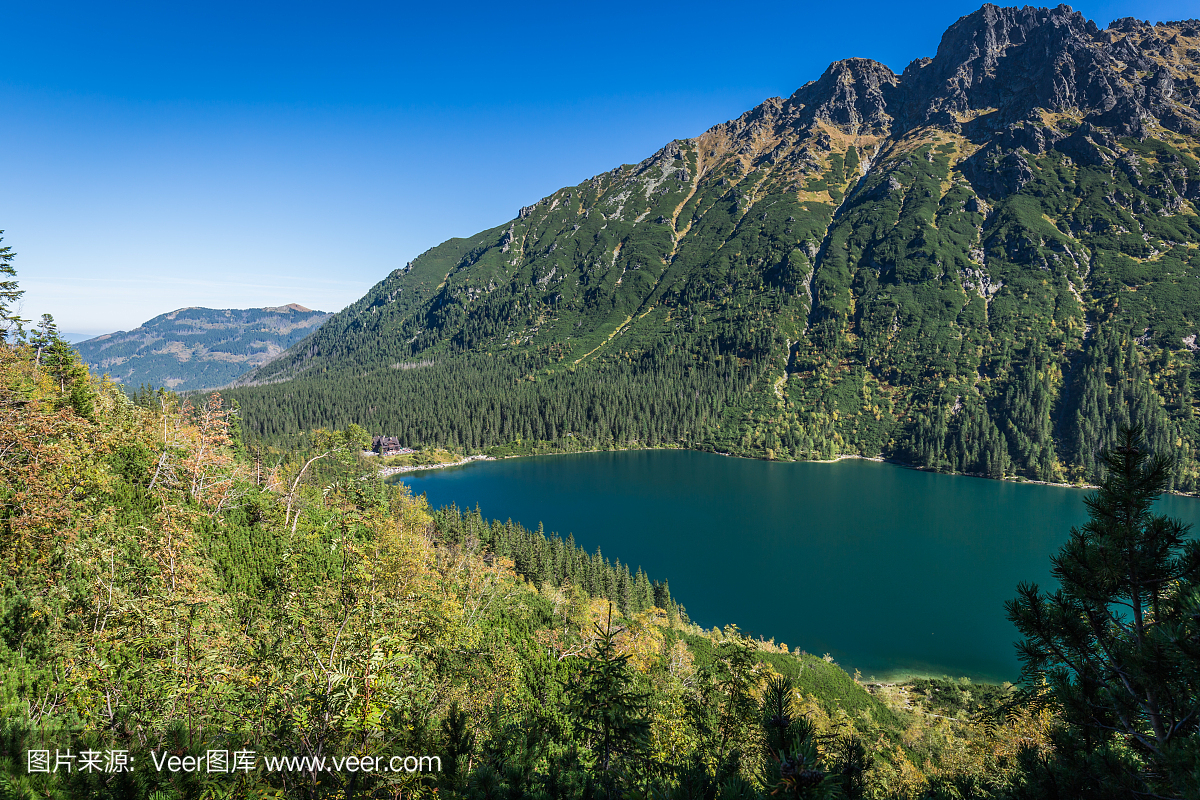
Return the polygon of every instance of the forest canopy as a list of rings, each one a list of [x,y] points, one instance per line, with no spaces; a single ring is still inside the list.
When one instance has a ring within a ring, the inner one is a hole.
[[[438,510],[383,480],[360,452],[367,432],[357,425],[307,432],[303,449],[284,450],[245,440],[237,411],[216,394],[185,400],[165,391],[128,394],[91,374],[49,329],[0,346],[0,708],[0,789],[9,797],[379,796],[524,797],[917,797],[968,784],[993,793],[1019,784],[1022,752],[1043,753],[1057,717],[1046,708],[1019,709],[999,724],[984,724],[1015,690],[956,682],[866,685],[825,659],[726,629],[706,631],[691,623],[661,578],[580,550],[573,542],[452,508]],[[160,768],[168,757],[197,766],[213,752],[244,766],[217,771]],[[349,758],[412,766],[414,771],[345,770]],[[85,754],[104,754],[108,768],[66,769],[59,755],[77,768]],[[55,754],[48,772],[30,771],[30,752]]]

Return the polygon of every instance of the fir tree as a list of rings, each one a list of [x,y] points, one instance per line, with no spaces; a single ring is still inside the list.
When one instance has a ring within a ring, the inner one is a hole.
[[[643,611],[653,605],[653,590],[645,573],[639,565],[636,575],[634,586],[634,609],[635,613]]]
[[[1184,419],[1192,420],[1193,414],[1193,392],[1191,382],[1191,367],[1190,362],[1184,362],[1180,367],[1182,375],[1180,383],[1180,406]]]

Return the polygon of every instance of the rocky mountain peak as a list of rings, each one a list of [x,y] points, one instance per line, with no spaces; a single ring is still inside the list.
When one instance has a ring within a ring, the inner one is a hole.
[[[955,22],[944,34],[935,57],[927,62],[915,62],[902,74],[908,101],[905,117],[910,125],[932,122],[949,125],[981,111],[1000,111],[998,119],[1006,124],[1025,118],[1034,107],[1058,110],[1079,105],[1079,100],[1089,94],[1100,56],[1096,51],[1098,27],[1065,4],[1054,8],[1003,8],[988,4]]]
[[[1006,8],[988,4],[956,21],[943,35],[935,57],[913,60],[898,77],[885,65],[867,58],[848,58],[832,63],[817,80],[806,83],[784,102],[774,97],[734,120],[711,129],[730,142],[730,153],[763,152],[763,141],[772,139],[770,160],[816,165],[822,161],[817,152],[827,150],[833,128],[852,138],[887,139],[929,125],[969,138],[978,145],[1043,152],[1071,134],[1047,122],[1044,114],[1069,116],[1110,131],[1112,135],[1142,137],[1148,126],[1158,124],[1181,133],[1200,129],[1197,79],[1179,64],[1195,61],[1200,49],[1200,24],[1190,21],[1152,25],[1132,18],[1117,20],[1105,31],[1068,6]],[[794,157],[783,151],[798,148]]]
[[[880,134],[887,131],[892,121],[887,111],[886,93],[898,84],[898,77],[885,64],[866,58],[849,58],[832,63],[818,80],[807,84],[795,92],[787,102],[794,123],[799,125],[819,121],[838,127],[853,135]]]

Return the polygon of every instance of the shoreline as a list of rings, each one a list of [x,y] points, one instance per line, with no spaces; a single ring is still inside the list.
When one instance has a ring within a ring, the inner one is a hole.
[[[882,456],[866,456],[858,454],[841,454],[831,459],[789,460],[757,458],[712,450],[703,450],[686,447],[627,447],[629,448],[592,449],[563,452],[534,453],[496,457],[483,455],[470,456],[456,462],[422,466],[381,468],[380,473],[384,477],[407,472],[464,465],[474,461],[486,461],[547,456],[561,456],[588,453],[607,453],[645,451],[682,451],[706,453],[727,457],[784,464],[791,463],[830,464],[849,459],[855,459],[890,464],[907,469],[941,475],[970,477],[1003,483],[1037,485],[1091,491],[1100,488],[1092,484],[1072,484],[1017,477],[1006,477],[999,479],[987,475],[958,472],[945,472]],[[1200,495],[1169,491],[1163,494],[1200,499]]]
[[[877,666],[869,672],[856,670],[853,658],[837,659],[837,666],[864,686],[871,684],[881,685],[896,684],[925,679],[954,681],[966,678],[973,683],[996,685],[1019,682],[1019,677],[1007,674],[1002,670],[972,668],[963,670],[936,664],[923,663],[918,654],[918,658],[905,664]],[[533,454],[515,454],[492,457],[477,455],[434,467],[464,465],[476,460],[506,460],[512,458],[528,458],[538,455],[573,455],[583,453],[613,453],[621,451],[676,450],[689,450],[699,453],[707,452],[716,455],[760,461],[767,460],[711,450],[675,447],[634,447],[630,448],[607,448]],[[857,459],[938,474],[955,474],[995,481],[997,479],[982,475],[973,476],[962,473],[940,473],[936,470],[892,460],[881,455],[869,456],[858,454],[839,454],[829,459],[814,460],[810,463],[831,464],[850,459]],[[598,464],[602,471],[616,469],[614,475],[623,472],[622,466],[639,465],[637,469],[654,469],[656,465],[670,462],[635,462],[591,462],[594,466]],[[841,480],[855,483],[859,479],[868,482],[887,473],[871,473],[869,467],[865,473],[858,473],[857,468],[850,466],[851,473],[843,473]],[[455,489],[453,482],[442,487],[436,486],[439,482],[435,476],[428,476],[434,479],[434,483],[427,486],[412,485],[415,495],[427,491],[433,496],[437,494],[435,489],[448,489],[462,493],[462,487]],[[476,478],[466,478],[487,484],[497,475],[506,475],[510,470],[499,468],[499,473],[471,473]],[[1012,483],[1025,483],[1074,488],[1089,488],[1065,484],[1055,484],[1027,479],[1019,480],[1007,477],[1003,480]],[[802,481],[805,475],[817,475],[799,470],[795,473],[769,473],[779,479],[789,476]],[[958,491],[977,491],[985,495],[991,495],[980,485],[974,485],[977,490],[964,483]],[[1008,502],[1022,504],[1033,497],[1018,495],[1009,498]],[[416,471],[417,467],[391,468],[400,473]],[[553,475],[558,469],[549,464],[534,471],[549,469]],[[725,469],[711,461],[708,469],[716,469],[719,473]],[[1066,496],[1061,501],[1073,504],[1079,499]],[[479,505],[477,496],[474,503],[463,503],[464,507]],[[672,570],[679,570],[679,563],[672,563]],[[516,465],[513,469],[521,472],[526,468]],[[805,463],[800,460],[778,463]],[[783,482],[791,483],[790,477]],[[533,516],[529,521],[537,521]],[[755,609],[754,614],[762,613]],[[810,643],[802,646],[812,647]]]
[[[381,477],[388,477],[393,475],[411,472],[445,468],[464,465],[476,461],[487,461],[496,460],[495,458],[484,455],[477,455],[475,456],[469,456],[457,461],[437,464],[403,466],[383,467],[379,468],[378,473]]]

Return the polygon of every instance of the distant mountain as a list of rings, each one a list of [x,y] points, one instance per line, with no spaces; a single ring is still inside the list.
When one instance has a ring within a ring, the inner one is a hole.
[[[84,360],[95,372],[108,374],[114,379],[130,387],[146,384],[178,390],[208,389],[226,385],[251,369],[262,366],[311,333],[333,315],[294,304],[284,306],[241,310],[194,308],[184,308],[153,318],[136,329],[98,336],[75,345]]]
[[[60,332],[59,336],[68,343],[75,344],[88,340],[95,337],[95,334],[91,334],[67,332]]]
[[[310,340],[242,379],[238,395],[250,429],[266,437],[353,421],[411,442],[476,449],[540,441],[575,446],[682,446],[779,459],[829,458],[841,454],[885,455],[939,470],[1067,482],[1097,476],[1097,450],[1114,443],[1119,423],[1141,422],[1153,447],[1180,456],[1177,488],[1200,488],[1200,425],[1195,408],[1200,322],[1200,20],[1152,24],[1126,17],[1103,29],[1070,9],[984,7],[948,28],[934,57],[915,60],[899,74],[865,57],[840,60],[788,98],[775,98],[694,138],[674,141],[637,165],[624,165],[547,196],[495,228],[432,248],[331,319]]]

